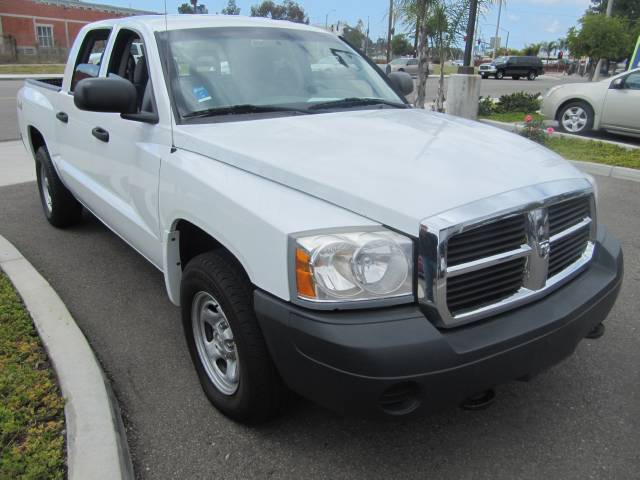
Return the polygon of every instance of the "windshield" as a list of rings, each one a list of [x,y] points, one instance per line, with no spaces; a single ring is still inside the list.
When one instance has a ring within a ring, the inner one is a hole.
[[[292,112],[300,113],[315,105],[331,102],[333,108],[351,108],[366,105],[375,105],[375,102],[354,102],[354,99],[380,99],[382,105],[404,104],[402,100],[371,65],[345,43],[332,35],[310,31],[263,27],[223,27],[174,30],[157,34],[162,42],[168,37],[168,58],[172,59],[166,66],[175,103],[181,117],[188,118],[261,112],[268,111],[267,105],[275,112],[286,112],[289,106]],[[349,102],[335,102],[346,98]],[[308,112],[320,110],[311,108]]]

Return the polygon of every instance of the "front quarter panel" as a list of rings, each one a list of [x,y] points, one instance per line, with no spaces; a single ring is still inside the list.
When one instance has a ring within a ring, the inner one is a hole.
[[[184,219],[204,230],[232,253],[242,265],[254,285],[284,300],[291,300],[289,284],[288,247],[289,234],[316,229],[377,225],[368,219],[299,191],[229,165],[195,153],[179,149],[162,164],[160,179],[160,217],[165,239],[165,279],[170,298],[177,305],[179,301],[179,277],[181,270],[175,268],[175,253],[169,251],[173,231],[178,221]]]

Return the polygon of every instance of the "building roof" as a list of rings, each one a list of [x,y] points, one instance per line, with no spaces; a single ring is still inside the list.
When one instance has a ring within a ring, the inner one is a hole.
[[[158,12],[140,10],[129,8],[84,1],[85,0],[31,0],[36,3],[61,6],[61,7],[82,9],[103,12],[115,13],[123,15],[138,15],[153,14]]]

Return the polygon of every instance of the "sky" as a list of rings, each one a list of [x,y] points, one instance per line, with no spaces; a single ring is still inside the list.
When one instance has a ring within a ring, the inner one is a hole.
[[[526,44],[554,40],[566,36],[567,29],[577,24],[578,19],[582,16],[589,4],[590,0],[503,0],[502,14],[500,22],[502,46],[506,43],[507,30],[509,34],[509,47],[522,48]],[[298,0],[299,5],[303,6],[310,18],[311,23],[324,25],[327,14],[329,24],[335,23],[339,20],[355,25],[360,18],[366,23],[368,18],[370,23],[370,36],[374,39],[386,36],[389,0]],[[487,43],[495,34],[498,12],[498,0],[494,0],[493,4],[481,17],[479,23],[480,36]],[[164,0],[91,0],[95,2],[154,11],[164,11]],[[228,0],[199,0],[209,8],[209,13],[216,13],[226,6]],[[241,14],[249,15],[251,5],[261,4],[261,0],[236,0],[237,5],[241,8]],[[177,13],[177,6],[188,0],[166,0],[169,13]],[[399,24],[396,29],[397,33],[402,33],[403,27]]]

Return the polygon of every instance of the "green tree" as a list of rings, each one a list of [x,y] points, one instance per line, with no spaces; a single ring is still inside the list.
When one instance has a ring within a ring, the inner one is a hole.
[[[364,50],[367,40],[367,36],[365,30],[364,22],[360,19],[355,27],[352,27],[346,24],[343,31],[343,35],[346,40],[352,45],[359,49]]]
[[[618,16],[625,17],[633,21],[640,19],[640,2],[637,0],[615,0],[613,7],[612,16]],[[588,12],[595,13],[600,13],[604,14],[606,12],[608,0],[591,0],[591,5],[589,8]]]
[[[192,5],[188,3],[182,3],[178,8],[178,13],[181,14],[192,14],[194,13],[194,9]]]
[[[237,7],[236,2],[236,0],[228,0],[228,2],[227,7],[223,8],[221,12],[224,15],[240,15],[241,9]]]
[[[522,51],[522,54],[526,56],[537,56],[542,48],[542,44],[540,43],[535,43],[533,44],[527,44]]]
[[[608,59],[613,60],[625,58],[629,55],[629,48],[632,44],[630,36],[629,21],[620,17],[610,17],[600,14],[587,13],[580,21],[580,29],[573,27],[569,30],[567,37],[567,43],[573,55],[578,56],[589,56],[596,65],[599,59]]]
[[[406,35],[402,34],[398,34],[393,37],[391,45],[392,53],[395,56],[401,56],[408,55],[413,53],[413,45],[409,41]]]
[[[309,20],[305,10],[296,2],[292,0],[283,0],[282,4],[279,5],[270,0],[266,0],[260,4],[251,7],[251,16],[256,17],[264,17],[276,20],[286,20],[298,23],[303,23],[308,24]]]

